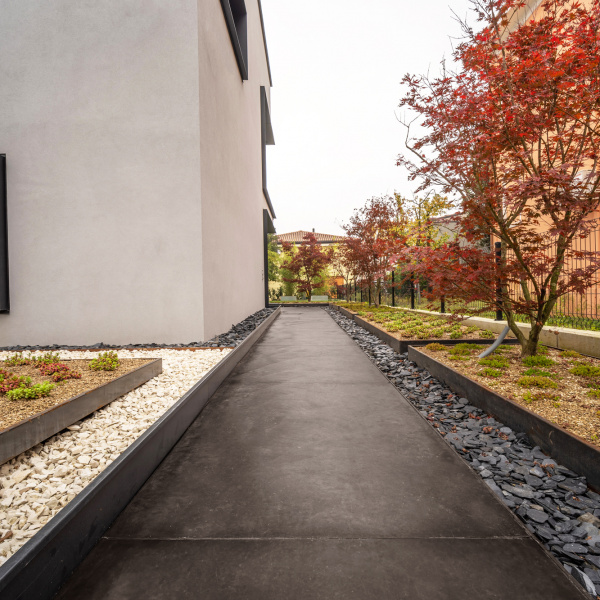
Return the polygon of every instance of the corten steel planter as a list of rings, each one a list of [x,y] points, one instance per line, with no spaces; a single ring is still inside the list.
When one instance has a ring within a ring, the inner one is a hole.
[[[150,476],[199,414],[220,385],[281,313],[279,308],[257,327],[248,337],[200,380],[156,422],[134,442],[111,464],[4,564],[0,568],[0,599],[5,600],[50,600]]]
[[[85,392],[0,431],[0,464],[18,455],[45,440],[139,386],[145,383],[162,372],[162,359],[158,358],[131,371],[107,383]]]
[[[400,340],[384,330],[342,307],[336,307],[342,314],[352,319],[360,326],[377,337],[401,355],[407,352],[410,346],[425,346],[431,343],[437,343],[445,345],[455,345],[461,343],[474,343],[483,345],[489,345],[495,341],[495,339],[434,339],[424,340],[412,339]],[[514,338],[509,338],[504,340],[503,344],[517,344],[519,341]]]
[[[600,450],[583,439],[567,431],[509,399],[500,395],[488,387],[475,381],[411,346],[407,358],[429,372],[432,376],[445,384],[454,392],[467,399],[471,405],[476,406],[516,431],[523,432],[546,453],[568,468],[586,477],[589,485],[595,489],[600,491]]]

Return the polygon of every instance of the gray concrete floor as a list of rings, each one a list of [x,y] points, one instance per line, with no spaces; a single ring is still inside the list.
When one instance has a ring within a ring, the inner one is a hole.
[[[322,309],[288,307],[256,346],[228,378],[199,417],[59,593],[60,600],[193,599],[358,599],[435,599],[554,600],[586,597],[459,457],[442,440]]]

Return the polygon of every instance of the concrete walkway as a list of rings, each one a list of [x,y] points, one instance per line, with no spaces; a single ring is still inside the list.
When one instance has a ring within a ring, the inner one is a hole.
[[[198,599],[291,600],[323,599],[498,600],[549,600],[587,598],[470,469],[429,426],[325,312],[318,308],[289,309],[283,314],[217,392],[212,401],[60,592],[60,600]]]

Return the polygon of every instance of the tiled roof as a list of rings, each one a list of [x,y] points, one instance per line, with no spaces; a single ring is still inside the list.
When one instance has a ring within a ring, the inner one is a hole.
[[[285,242],[292,243],[304,243],[304,237],[311,232],[316,238],[317,242],[322,243],[337,243],[343,241],[345,237],[328,234],[304,231],[303,230],[276,235],[279,243]]]

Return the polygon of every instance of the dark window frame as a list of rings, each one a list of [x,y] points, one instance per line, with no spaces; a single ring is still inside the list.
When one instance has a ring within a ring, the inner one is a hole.
[[[10,312],[9,277],[8,246],[7,198],[6,154],[0,154],[0,313],[6,313]]]
[[[248,80],[248,38],[247,13],[244,0],[221,0],[221,4],[232,45],[242,80]]]
[[[275,144],[273,131],[271,122],[269,106],[265,87],[261,85],[260,90],[261,118],[261,148],[262,170],[262,183],[263,193],[267,202],[272,218],[276,218],[267,187],[266,146]]]

